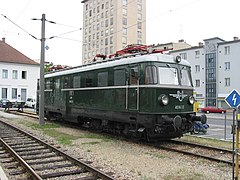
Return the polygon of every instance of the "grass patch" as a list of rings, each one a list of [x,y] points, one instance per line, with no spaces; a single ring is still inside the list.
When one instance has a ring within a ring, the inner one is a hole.
[[[50,136],[56,139],[57,140],[59,144],[66,145],[72,145],[72,141],[78,139],[78,137],[64,133],[56,131],[58,130],[52,129],[43,129],[44,133],[45,133]]]
[[[99,143],[101,142],[94,141],[92,142],[85,142],[81,144],[84,145],[88,145],[86,144],[94,145]]]
[[[211,146],[224,148],[231,149],[232,147],[232,142],[219,140],[215,139],[203,138],[195,137],[187,135],[183,136],[180,140],[181,140],[189,142],[197,143]]]
[[[35,130],[39,130],[38,129],[42,130],[51,129],[57,128],[61,127],[57,124],[51,123],[46,123],[43,125],[32,123],[33,124],[29,124],[29,128],[30,127]]]

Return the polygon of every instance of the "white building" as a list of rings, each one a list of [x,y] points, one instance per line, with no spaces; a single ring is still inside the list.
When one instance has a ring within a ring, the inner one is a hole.
[[[40,69],[40,65],[34,61],[30,59],[9,45],[5,42],[5,38],[4,37],[0,43],[0,99],[5,98],[9,99],[11,101],[25,101],[29,97],[36,97],[37,85],[37,80],[39,77]]]
[[[235,36],[233,41],[225,41],[217,37],[212,38],[204,40],[204,44],[199,42],[199,46],[189,48],[175,51],[171,51],[170,54],[175,55],[179,55],[183,58],[188,60],[191,64],[193,80],[193,83],[195,87],[196,100],[199,102],[199,107],[210,106],[222,107],[227,108],[228,106],[225,102],[225,97],[234,89],[240,91],[240,81],[237,77],[238,67],[240,67],[240,61],[238,60],[240,55],[240,40]]]

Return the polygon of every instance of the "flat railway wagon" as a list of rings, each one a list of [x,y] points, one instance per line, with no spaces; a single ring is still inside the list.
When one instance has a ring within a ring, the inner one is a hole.
[[[45,77],[45,109],[44,107],[45,116],[50,119],[55,118],[67,121],[77,122],[82,125],[94,129],[114,132],[120,134],[133,136],[138,138],[155,139],[159,140],[180,137],[185,133],[193,131],[193,121],[199,121],[206,122],[206,116],[195,116],[193,109],[194,99],[190,65],[186,60],[182,60],[179,56],[175,57],[159,53],[154,54],[136,55],[114,58],[93,63],[46,74]]]

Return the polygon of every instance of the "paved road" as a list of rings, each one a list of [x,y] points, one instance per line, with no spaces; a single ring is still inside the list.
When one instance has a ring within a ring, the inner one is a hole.
[[[231,132],[232,131],[232,127],[231,127],[233,123],[233,114],[231,113],[227,113],[225,117],[225,114],[216,114],[212,113],[210,114],[206,114],[208,118],[208,123],[210,127],[209,128],[206,134],[197,134],[193,136],[195,136],[209,138],[219,139],[223,140],[227,140],[231,141],[233,136]],[[226,128],[225,127],[225,122],[226,124]],[[226,133],[226,138],[225,136],[225,133]],[[198,114],[201,115],[201,113]],[[225,132],[225,128],[226,130],[226,132]],[[226,117],[226,121],[225,119]]]

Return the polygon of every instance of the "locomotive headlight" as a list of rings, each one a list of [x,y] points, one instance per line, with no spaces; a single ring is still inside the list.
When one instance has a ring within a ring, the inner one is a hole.
[[[196,99],[192,96],[189,96],[189,102],[190,104],[194,104],[195,100]]]
[[[159,96],[158,99],[158,100],[161,104],[166,105],[169,103],[169,99],[167,95],[163,94]]]

